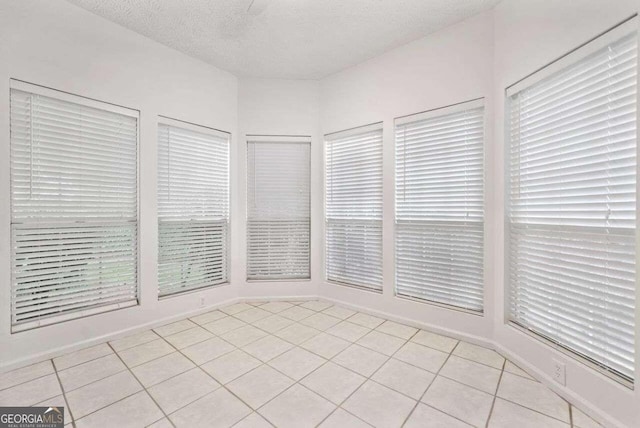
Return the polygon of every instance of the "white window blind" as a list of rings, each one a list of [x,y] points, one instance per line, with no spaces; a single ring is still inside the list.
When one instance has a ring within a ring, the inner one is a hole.
[[[634,22],[632,27],[625,25],[597,39],[508,90],[510,121],[510,176],[509,249],[510,317],[511,321],[567,350],[584,357],[619,378],[632,382],[634,367],[634,328],[636,281],[636,178],[637,162],[636,119],[637,39]]]
[[[481,312],[483,308],[484,154],[484,110],[481,99],[396,120],[396,294]]]
[[[12,330],[17,331],[118,308],[137,304],[137,112],[12,80],[10,96],[11,190],[11,269],[12,285],[11,294]]]
[[[302,279],[310,277],[310,139],[302,137],[250,137],[247,147],[248,153],[247,188],[247,278],[255,280],[286,279]]]
[[[326,135],[326,172],[325,195],[326,223],[326,274],[329,281],[377,290],[382,290],[382,123]]]
[[[158,152],[159,156],[158,175],[158,216],[159,226],[158,284],[160,297],[228,282],[229,180],[229,146],[230,134],[162,117],[158,127]]]

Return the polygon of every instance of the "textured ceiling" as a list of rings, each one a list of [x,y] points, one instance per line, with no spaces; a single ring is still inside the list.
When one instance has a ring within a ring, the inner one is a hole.
[[[499,0],[67,0],[74,4],[175,49],[241,76],[304,79],[318,79],[373,57],[393,48],[426,35],[492,7]]]

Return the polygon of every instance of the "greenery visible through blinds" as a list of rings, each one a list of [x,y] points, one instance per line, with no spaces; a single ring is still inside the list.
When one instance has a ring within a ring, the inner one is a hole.
[[[254,141],[248,141],[247,204],[247,279],[298,279],[310,277],[310,143],[308,138],[301,140],[294,137],[281,138],[273,137],[263,140],[256,136]]]
[[[54,90],[51,97],[11,88],[10,99],[11,185],[11,279],[11,318],[14,331],[131,305],[137,304],[137,112],[132,111],[127,115],[114,112],[109,105],[92,102],[85,104],[82,99],[63,94],[58,99]]]
[[[483,311],[484,215],[484,110],[481,101],[474,101],[400,119],[396,123],[396,293],[401,295],[478,311]]]
[[[326,182],[325,186],[326,216],[326,274],[329,281],[378,290],[382,289],[382,125],[376,124],[326,136]]]
[[[228,278],[229,182],[229,134],[202,127],[183,125],[176,120],[169,124],[160,122],[158,130],[158,151],[159,155],[158,176],[159,253],[158,258],[158,273],[159,295],[164,296],[227,282]]]
[[[629,381],[634,378],[634,357],[636,273],[636,202],[637,38],[634,28],[633,34],[612,40],[602,47],[548,76],[532,83],[524,82],[521,90],[509,94],[510,132],[510,188],[509,243],[510,319],[515,323],[579,355]]]

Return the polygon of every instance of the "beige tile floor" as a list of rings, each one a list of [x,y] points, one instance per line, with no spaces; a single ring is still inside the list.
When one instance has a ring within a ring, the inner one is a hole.
[[[285,427],[447,427],[590,428],[601,426],[493,350],[319,301],[295,302],[275,302],[236,304],[124,338],[95,346],[0,375],[0,405],[65,405],[68,426],[91,427]]]

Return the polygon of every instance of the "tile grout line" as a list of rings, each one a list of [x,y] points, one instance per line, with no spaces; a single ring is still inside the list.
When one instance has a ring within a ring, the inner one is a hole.
[[[71,420],[72,426],[75,428],[76,426],[76,422],[72,412],[71,407],[68,400],[67,401],[66,393],[65,389],[60,379],[57,368],[52,358],[51,361],[50,359],[52,365],[62,393],[63,399],[68,409]]]
[[[496,388],[494,393],[493,396],[492,402],[486,423],[485,424],[485,428],[488,428],[490,422],[493,415],[494,406],[497,399],[497,395],[504,372],[504,370],[506,366],[506,358],[504,362],[503,361],[503,366],[499,376],[498,383],[496,384]]]

